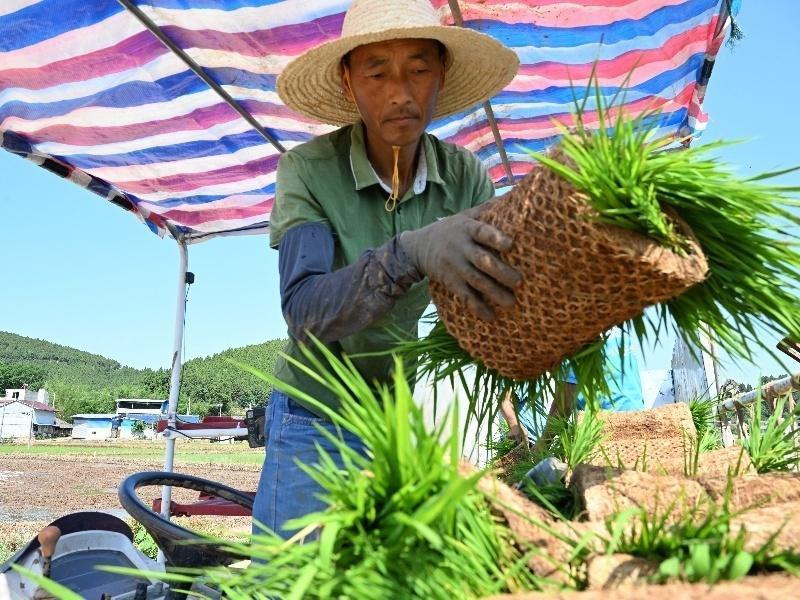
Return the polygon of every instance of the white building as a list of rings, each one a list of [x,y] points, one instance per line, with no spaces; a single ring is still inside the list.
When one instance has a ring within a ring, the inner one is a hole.
[[[118,399],[116,402],[116,414],[124,416],[130,414],[162,415],[166,413],[168,402],[167,400],[149,399]]]
[[[72,439],[95,439],[104,440],[112,437],[113,423],[116,417],[114,414],[77,414],[72,416],[73,422]]]
[[[8,389],[4,398],[0,399],[0,438],[22,439],[34,436],[38,434],[54,435],[56,428],[55,410],[50,406],[48,393],[42,389],[37,392],[24,388],[19,389]]]

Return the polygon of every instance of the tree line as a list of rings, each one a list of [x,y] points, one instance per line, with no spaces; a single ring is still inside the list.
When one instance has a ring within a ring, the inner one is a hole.
[[[168,399],[170,372],[166,369],[136,369],[124,366],[110,359],[46,341],[0,332],[0,391],[10,388],[20,388],[26,383],[30,389],[46,388],[61,418],[68,419],[77,413],[113,413],[117,398],[139,398]],[[272,340],[265,343],[230,349],[209,357],[192,359],[184,364],[178,411],[184,414],[243,414],[248,407],[263,405],[271,392],[268,384],[227,361],[231,359],[270,373],[286,341]]]

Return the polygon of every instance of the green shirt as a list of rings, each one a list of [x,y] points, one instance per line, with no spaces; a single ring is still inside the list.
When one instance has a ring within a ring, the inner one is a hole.
[[[424,189],[417,195],[420,185],[411,187],[391,213],[385,209],[387,194],[367,158],[362,125],[345,127],[294,148],[281,157],[277,171],[276,197],[270,221],[270,245],[277,249],[286,231],[302,223],[317,222],[326,224],[333,234],[335,244],[333,269],[337,270],[358,260],[365,250],[381,246],[403,231],[416,229],[484,202],[494,196],[494,187],[483,164],[470,152],[424,133],[422,139],[426,176]],[[358,357],[353,355],[389,350],[395,343],[389,330],[398,330],[416,338],[418,321],[430,301],[426,280],[411,288],[380,321],[357,333],[327,345],[336,356],[350,355],[362,375],[370,382],[388,382],[391,372],[391,357]],[[277,377],[333,408],[340,403],[334,395],[281,357],[277,361],[275,373]],[[285,353],[301,360],[298,342],[290,337]]]

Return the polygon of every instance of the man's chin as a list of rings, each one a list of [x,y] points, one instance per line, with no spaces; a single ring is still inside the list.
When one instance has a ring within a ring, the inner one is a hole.
[[[387,145],[404,147],[416,143],[420,138],[424,131],[424,127],[404,127],[401,132],[394,127],[389,127],[383,126],[381,133],[381,137]]]

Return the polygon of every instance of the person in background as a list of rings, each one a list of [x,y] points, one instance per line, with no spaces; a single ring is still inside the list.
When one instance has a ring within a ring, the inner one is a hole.
[[[519,398],[511,390],[505,391],[500,407],[501,414],[508,424],[508,437],[518,443],[528,445],[532,438],[537,439],[532,452],[543,451],[549,440],[547,424],[551,423],[554,418],[566,416],[574,408],[584,410],[586,406],[586,400],[578,391],[578,380],[571,374],[557,386],[556,394],[546,417],[546,424],[542,427],[539,423],[540,419],[527,396]],[[606,342],[606,354],[605,371],[609,394],[598,396],[599,408],[603,410],[624,411],[635,411],[644,409],[644,401],[638,364],[629,343],[621,352],[622,335],[618,330],[614,330]]]

